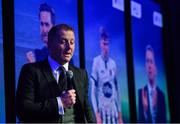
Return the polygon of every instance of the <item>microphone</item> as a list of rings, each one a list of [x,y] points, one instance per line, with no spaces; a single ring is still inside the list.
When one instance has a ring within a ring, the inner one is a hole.
[[[67,77],[67,89],[69,90],[73,89],[73,84],[72,80],[73,76],[73,72],[70,70],[69,69],[66,73]]]

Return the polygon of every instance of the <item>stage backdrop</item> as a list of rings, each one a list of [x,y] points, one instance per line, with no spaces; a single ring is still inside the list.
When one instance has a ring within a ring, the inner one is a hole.
[[[4,85],[4,67],[3,60],[4,62],[3,55],[3,40],[2,25],[2,1],[0,0],[0,123],[5,123],[5,100]]]
[[[124,24],[125,26],[124,17],[124,0],[96,0],[86,1],[88,0],[84,1],[84,21],[85,43],[85,55],[86,69],[88,70],[89,76],[92,76],[92,73],[93,59],[97,56],[101,54],[100,41],[102,30],[105,30],[108,36],[109,44],[109,55],[111,59],[113,59],[116,64],[117,75],[117,83],[119,91],[117,93],[120,98],[117,105],[121,107],[122,116],[124,122],[129,122],[129,101],[128,97],[127,76],[126,60],[125,45],[125,35]],[[102,65],[97,65],[97,70],[104,66]],[[108,92],[114,89],[109,88],[111,89],[105,89],[107,90],[103,92]],[[111,75],[112,70],[109,70]],[[109,69],[112,67],[106,67]],[[109,78],[111,77],[107,77],[105,78]],[[92,99],[91,100],[93,103]],[[108,101],[103,101],[106,102]]]
[[[142,1],[140,0],[131,0],[131,5],[132,25],[132,31],[133,51],[134,68],[135,80],[135,85],[136,97],[137,115],[139,114],[138,111],[138,90],[143,88],[144,86],[148,84],[148,80],[146,72],[145,64],[146,62],[145,57],[145,53],[147,45],[149,45],[153,48],[154,52],[156,67],[157,69],[156,84],[163,93],[165,97],[165,103],[166,113],[165,113],[168,123],[170,119],[169,110],[168,96],[167,87],[166,76],[165,69],[163,55],[163,41],[162,36],[163,20],[159,4],[154,2],[151,0]]]
[[[27,63],[26,54],[27,52],[32,51],[35,49],[39,49],[43,48],[44,45],[41,39],[40,32],[39,11],[40,4],[45,3],[52,7],[54,11],[55,15],[55,24],[64,23],[71,25],[75,30],[76,40],[76,47],[74,55],[73,60],[74,65],[79,66],[79,54],[78,27],[77,6],[77,1],[75,0],[27,0],[29,1],[21,0],[15,0],[15,7],[14,5],[15,11],[14,10],[15,16],[15,56],[16,76],[16,81],[17,82],[20,70],[23,64]],[[18,84],[16,82],[16,87],[17,85]]]

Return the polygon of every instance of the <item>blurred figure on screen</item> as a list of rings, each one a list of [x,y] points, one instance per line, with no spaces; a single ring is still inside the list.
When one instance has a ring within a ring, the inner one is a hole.
[[[138,111],[139,122],[148,123],[165,123],[166,121],[166,116],[165,99],[164,94],[159,88],[156,83],[157,70],[155,61],[155,57],[153,49],[150,45],[147,45],[145,55],[145,60],[146,58],[145,64],[148,81],[146,85],[142,88],[138,90],[138,101],[139,113]]]
[[[90,93],[92,104],[96,118],[96,121],[99,123],[122,123],[121,108],[120,97],[119,95],[120,93],[118,89],[118,84],[116,76],[116,71],[117,69],[115,61],[113,59],[109,57],[109,40],[108,35],[104,27],[100,27],[100,40],[101,54],[94,58],[92,67],[92,71],[90,79],[91,80],[90,84],[91,83]]]
[[[34,51],[30,51],[26,53],[26,57],[28,62],[31,63],[37,61],[43,60],[43,59],[47,58],[48,54],[47,44],[48,38],[48,33],[51,28],[55,25],[55,13],[53,8],[46,3],[42,3],[41,5],[40,3],[39,13],[40,29],[40,33],[41,39],[44,45],[45,46],[41,49],[35,49]]]

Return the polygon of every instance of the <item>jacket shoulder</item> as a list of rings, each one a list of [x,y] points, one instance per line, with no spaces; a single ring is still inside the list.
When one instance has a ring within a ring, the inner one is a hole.
[[[87,71],[84,69],[79,68],[73,65],[69,65],[69,69],[76,72],[81,73],[83,73]]]
[[[33,63],[27,63],[22,66],[21,70],[37,70],[43,68],[45,66],[47,66],[48,62],[49,61],[43,60],[45,61],[41,61]]]
[[[157,91],[161,98],[162,96],[164,99],[164,94],[162,90],[158,87],[157,86]]]

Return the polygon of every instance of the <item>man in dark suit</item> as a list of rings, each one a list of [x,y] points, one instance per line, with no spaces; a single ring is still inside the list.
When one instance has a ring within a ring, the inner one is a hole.
[[[167,121],[166,118],[166,114],[165,99],[164,94],[159,88],[156,84],[155,77],[156,79],[157,71],[155,61],[153,48],[149,45],[146,48],[146,68],[148,79],[148,83],[142,88],[138,90],[138,103],[139,110],[138,114],[139,119],[138,122],[149,123],[164,123]]]
[[[68,122],[72,123],[76,122],[81,123],[90,122],[94,122],[94,117],[88,102],[88,78],[87,73],[85,70],[77,68],[73,66],[69,65],[71,59],[74,52],[75,45],[75,41],[74,30],[66,24],[61,24],[53,27],[50,31],[48,35],[48,43],[49,55],[47,59],[39,62],[27,64],[23,66],[20,74],[17,91],[16,98],[17,114],[20,121],[25,122],[57,122],[64,123]],[[67,73],[70,69],[72,74],[73,72],[73,77],[68,77]]]

